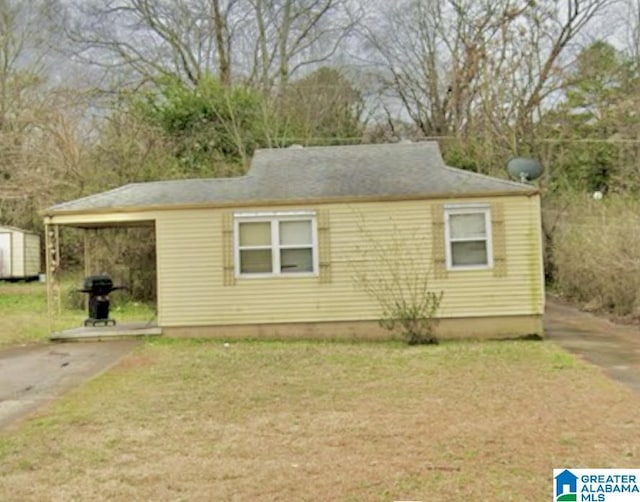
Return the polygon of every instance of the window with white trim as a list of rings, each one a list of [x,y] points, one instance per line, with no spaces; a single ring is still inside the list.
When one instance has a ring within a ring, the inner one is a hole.
[[[491,238],[491,219],[489,206],[483,205],[454,205],[445,207],[445,234],[447,269],[479,269],[492,267],[493,262]]]
[[[243,213],[234,215],[235,229],[234,233],[235,261],[236,274],[238,277],[312,275],[316,274],[318,270],[317,233],[315,212],[283,212],[281,213]]]

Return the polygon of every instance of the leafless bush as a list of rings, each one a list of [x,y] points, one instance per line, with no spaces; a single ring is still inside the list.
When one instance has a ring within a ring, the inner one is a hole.
[[[601,200],[594,200],[587,197],[576,198],[559,216],[551,250],[555,271],[554,279],[559,290],[562,294],[592,310],[605,310],[621,316],[640,317],[640,204],[629,197],[624,197],[613,194]]]
[[[434,329],[438,321],[437,315],[444,293],[432,291],[430,287],[430,269],[424,262],[424,250],[427,245],[414,235],[410,237],[396,227],[384,239],[369,232],[361,221],[360,230],[362,246],[359,252],[364,260],[354,263],[354,281],[357,287],[363,291],[378,304],[381,310],[379,322],[380,326],[389,331],[399,333],[410,345],[439,343]]]

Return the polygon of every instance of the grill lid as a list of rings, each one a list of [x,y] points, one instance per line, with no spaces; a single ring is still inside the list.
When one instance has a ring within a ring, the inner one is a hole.
[[[84,278],[82,292],[102,294],[107,294],[114,290],[113,282],[109,275],[92,275]]]

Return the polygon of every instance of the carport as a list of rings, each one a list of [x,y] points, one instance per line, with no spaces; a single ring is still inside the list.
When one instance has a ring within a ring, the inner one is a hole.
[[[150,215],[146,216],[108,212],[64,211],[65,204],[60,204],[43,211],[45,232],[46,285],[49,334],[51,340],[60,341],[83,340],[96,340],[112,338],[154,336],[160,335],[162,331],[157,325],[155,319],[147,321],[120,321],[114,326],[83,326],[57,331],[58,321],[62,311],[62,299],[61,276],[63,269],[61,249],[61,228],[65,227],[82,230],[84,276],[98,273],[91,250],[92,244],[99,238],[100,232],[109,229],[145,228],[155,232],[155,219]]]

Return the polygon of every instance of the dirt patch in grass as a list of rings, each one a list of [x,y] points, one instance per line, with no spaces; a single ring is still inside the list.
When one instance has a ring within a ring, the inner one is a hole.
[[[113,372],[118,373],[134,372],[135,371],[151,365],[156,364],[156,360],[150,356],[145,354],[135,354],[130,356],[125,359],[112,369]]]
[[[0,434],[0,499],[59,500],[382,500],[543,500],[551,495],[553,467],[637,467],[640,454],[640,397],[547,342],[446,343],[436,347],[407,347],[401,344],[293,343],[206,343],[157,341],[141,347],[132,357],[10,433]]]

